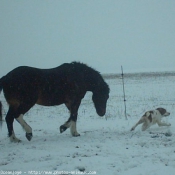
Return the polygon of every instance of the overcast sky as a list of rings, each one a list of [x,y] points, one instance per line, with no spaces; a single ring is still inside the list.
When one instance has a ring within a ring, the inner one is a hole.
[[[163,71],[175,71],[175,0],[39,0],[35,1],[27,0],[0,0],[0,76],[2,76],[17,66],[25,65],[42,68],[49,68],[58,66],[64,62],[80,61],[85,63],[103,73],[120,73],[122,64],[125,72],[135,72],[144,71],[148,72]]]

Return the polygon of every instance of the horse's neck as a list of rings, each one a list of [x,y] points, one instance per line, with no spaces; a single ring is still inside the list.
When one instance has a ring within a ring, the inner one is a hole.
[[[97,91],[99,83],[99,80],[91,77],[87,77],[86,81],[87,83],[87,90],[93,92],[94,94],[94,91]]]

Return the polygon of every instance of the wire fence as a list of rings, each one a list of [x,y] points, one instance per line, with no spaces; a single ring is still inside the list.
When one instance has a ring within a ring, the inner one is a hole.
[[[124,74],[125,82],[124,80],[125,86],[125,97],[124,99],[123,90],[122,79],[121,74],[115,74],[105,75],[104,77],[106,81],[109,85],[111,90],[110,93],[110,97],[108,101],[107,111],[107,115],[115,117],[120,116],[125,117],[125,107],[123,103],[125,99],[126,105],[126,115],[131,117],[140,115],[144,112],[148,110],[153,109],[157,107],[163,106],[169,109],[174,115],[175,113],[175,72],[170,72],[168,73],[152,73]],[[89,106],[93,109],[93,103],[91,99],[93,94],[88,93],[82,101],[80,108],[81,108],[79,114],[82,115],[86,115],[89,111]],[[3,93],[0,94],[0,99],[3,105],[3,116],[5,116],[8,110],[8,105],[4,98]],[[61,112],[68,114],[69,112],[66,107],[62,107]],[[36,113],[39,111],[39,107],[34,107],[32,110]],[[40,107],[44,110],[51,107]],[[30,112],[27,114],[30,115]],[[59,108],[57,111],[59,112]]]
[[[125,106],[123,105],[123,101],[127,102],[126,103],[126,110],[127,116],[138,116],[144,113],[145,111],[153,109],[161,106],[167,108],[173,113],[171,114],[175,114],[175,72],[162,72],[160,73],[141,73],[127,74],[123,74],[125,86],[125,96],[123,95],[122,88],[122,83],[123,83],[121,74],[112,74],[104,76],[106,80],[110,85],[112,88],[112,100],[113,102],[110,108],[115,108],[112,110],[116,112],[113,113],[117,113],[124,116],[125,110]]]

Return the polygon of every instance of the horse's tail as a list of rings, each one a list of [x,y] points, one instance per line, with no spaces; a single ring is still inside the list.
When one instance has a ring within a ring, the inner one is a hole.
[[[0,100],[0,126],[2,126],[2,119],[3,121],[2,114],[2,104]],[[0,80],[0,94],[3,88],[2,79],[2,78]]]
[[[2,114],[2,104],[0,100],[0,125],[2,125],[2,119],[3,121]]]

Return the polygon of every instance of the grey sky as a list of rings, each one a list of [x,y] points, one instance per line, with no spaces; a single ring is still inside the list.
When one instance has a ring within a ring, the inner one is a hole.
[[[48,68],[55,67],[65,62],[80,61],[88,64],[103,73],[119,73],[122,64],[125,72],[154,71],[170,71],[175,70],[175,1],[173,0],[107,0],[39,0],[35,1],[27,0],[0,0],[0,76],[2,76],[14,68],[21,65],[25,65],[43,68]]]

